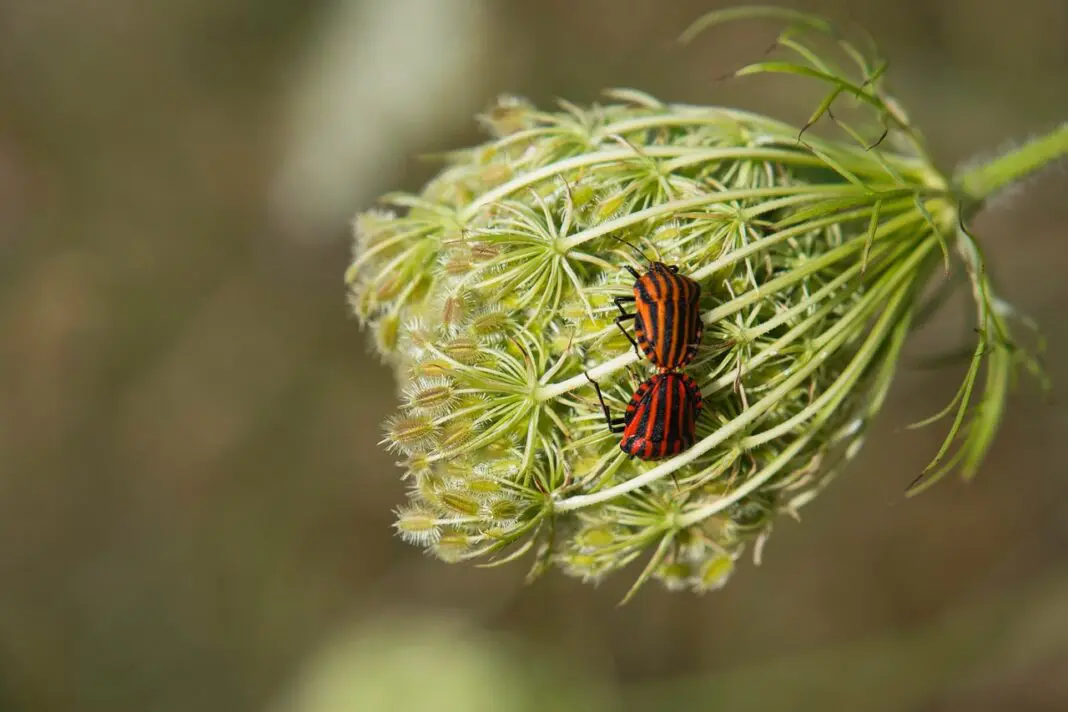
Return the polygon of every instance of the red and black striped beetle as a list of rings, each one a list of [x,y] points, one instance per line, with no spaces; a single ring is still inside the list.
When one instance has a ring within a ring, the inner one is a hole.
[[[622,314],[614,320],[640,356],[643,351],[650,362],[660,370],[680,370],[694,359],[703,336],[704,326],[700,314],[700,302],[701,288],[699,282],[678,273],[678,266],[650,260],[649,268],[643,275],[629,265],[624,267],[634,276],[633,296],[618,296],[613,300]],[[631,337],[622,324],[633,319],[635,335]],[[635,313],[627,312],[624,303],[635,303]],[[618,238],[614,238],[641,254],[634,246]]]
[[[703,404],[699,387],[692,377],[679,372],[671,371],[659,373],[640,384],[630,399],[623,418],[613,419],[605,402],[598,384],[586,375],[595,388],[611,432],[622,433],[620,448],[629,455],[644,460],[655,460],[678,454],[692,446],[695,440],[696,421]]]

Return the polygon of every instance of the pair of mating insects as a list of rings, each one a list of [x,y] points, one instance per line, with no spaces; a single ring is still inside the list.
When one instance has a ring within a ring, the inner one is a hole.
[[[639,385],[630,400],[623,418],[612,418],[598,385],[587,373],[587,379],[594,385],[611,432],[622,434],[620,448],[629,455],[644,460],[654,460],[678,454],[692,446],[695,438],[696,420],[702,406],[702,397],[696,381],[679,370],[694,360],[703,335],[703,323],[700,316],[700,284],[693,279],[678,274],[678,267],[651,260],[649,268],[643,275],[629,265],[625,267],[635,278],[632,296],[620,296],[613,299],[621,314],[615,321],[639,354],[643,353],[660,371]],[[634,320],[634,338],[622,326],[627,320]],[[636,307],[633,313],[627,312],[624,304],[633,302]]]

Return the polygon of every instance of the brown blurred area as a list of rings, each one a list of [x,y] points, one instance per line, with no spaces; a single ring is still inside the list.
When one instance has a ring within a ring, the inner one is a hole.
[[[492,569],[438,564],[393,536],[391,510],[404,498],[398,471],[376,443],[396,393],[346,308],[341,278],[349,256],[348,219],[388,189],[416,189],[434,170],[417,156],[482,140],[472,116],[501,92],[592,103],[607,86],[634,86],[669,100],[745,106],[798,121],[810,113],[813,98],[767,82],[716,82],[719,76],[762,53],[774,34],[768,26],[721,29],[684,52],[672,40],[698,13],[731,3],[689,0],[379,0],[291,3],[278,0],[0,1],[0,710],[583,710],[1068,710],[1068,410],[1024,381],[979,479],[967,487],[950,480],[915,500],[901,494],[937,448],[942,430],[904,430],[951,399],[963,367],[903,368],[879,427],[856,464],[796,521],[780,521],[759,568],[747,562],[725,590],[702,597],[667,593],[652,584],[624,609],[614,606],[629,583],[626,573],[596,588],[554,573],[527,588],[521,564]],[[891,61],[890,82],[947,168],[1068,118],[1068,3],[1045,0],[814,0],[781,3],[867,26]],[[1054,384],[1068,383],[1066,195],[1068,175],[1062,164],[975,221],[1005,295],[1045,325]],[[913,341],[913,358],[960,345],[969,335],[959,300]]]

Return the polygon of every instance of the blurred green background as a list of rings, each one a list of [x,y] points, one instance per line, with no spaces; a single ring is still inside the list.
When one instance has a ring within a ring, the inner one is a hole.
[[[938,446],[943,430],[904,431],[951,399],[963,367],[903,368],[876,433],[855,465],[796,522],[780,521],[759,568],[747,562],[725,590],[702,597],[667,593],[651,584],[625,609],[614,606],[631,580],[626,573],[596,588],[554,573],[527,588],[521,564],[491,570],[437,563],[393,537],[391,509],[403,500],[399,472],[376,443],[396,394],[346,309],[341,278],[349,256],[348,219],[388,189],[416,189],[435,169],[416,156],[482,140],[472,117],[502,92],[591,103],[606,86],[634,86],[668,100],[737,105],[800,121],[815,106],[808,85],[767,81],[719,82],[716,77],[760,56],[775,32],[762,24],[719,29],[684,51],[672,39],[700,12],[730,4],[703,0],[157,0],[0,0],[0,710],[82,711],[347,710],[1065,710],[1068,702],[1068,410],[1025,382],[977,482],[949,481],[913,501],[901,494]],[[781,3],[867,26],[891,61],[890,83],[947,168],[1068,118],[1068,4],[1060,0],[814,0]],[[1006,296],[1045,324],[1054,383],[1068,383],[1067,174],[1062,164],[974,221]],[[910,359],[961,346],[970,336],[959,299],[911,342]]]

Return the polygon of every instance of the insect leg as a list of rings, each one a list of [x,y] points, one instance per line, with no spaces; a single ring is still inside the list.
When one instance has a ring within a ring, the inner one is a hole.
[[[621,315],[614,320],[616,324],[627,339],[631,342],[636,354],[640,357],[642,355],[638,344],[632,335],[623,327],[623,322],[636,319],[637,313],[627,313],[622,303],[635,301],[634,297],[619,296],[614,299],[615,304],[619,308]]]
[[[642,355],[638,344],[634,338],[623,326],[623,322],[629,319],[633,319],[635,315],[626,315],[618,317],[615,321],[616,325],[620,328],[621,331],[632,344],[636,354],[640,357]]]
[[[623,326],[623,322],[636,319],[637,315],[634,313],[627,313],[622,303],[635,301],[634,297],[619,296],[614,299],[615,304],[619,308],[621,315],[614,320],[616,324],[624,335],[631,343],[634,348],[636,354],[640,358],[642,354],[638,344],[634,338]]]
[[[583,372],[587,379],[594,387],[603,410],[610,432],[615,433],[622,433],[625,427],[625,419],[612,419],[608,406],[604,400],[599,384],[590,377],[587,372]]]

